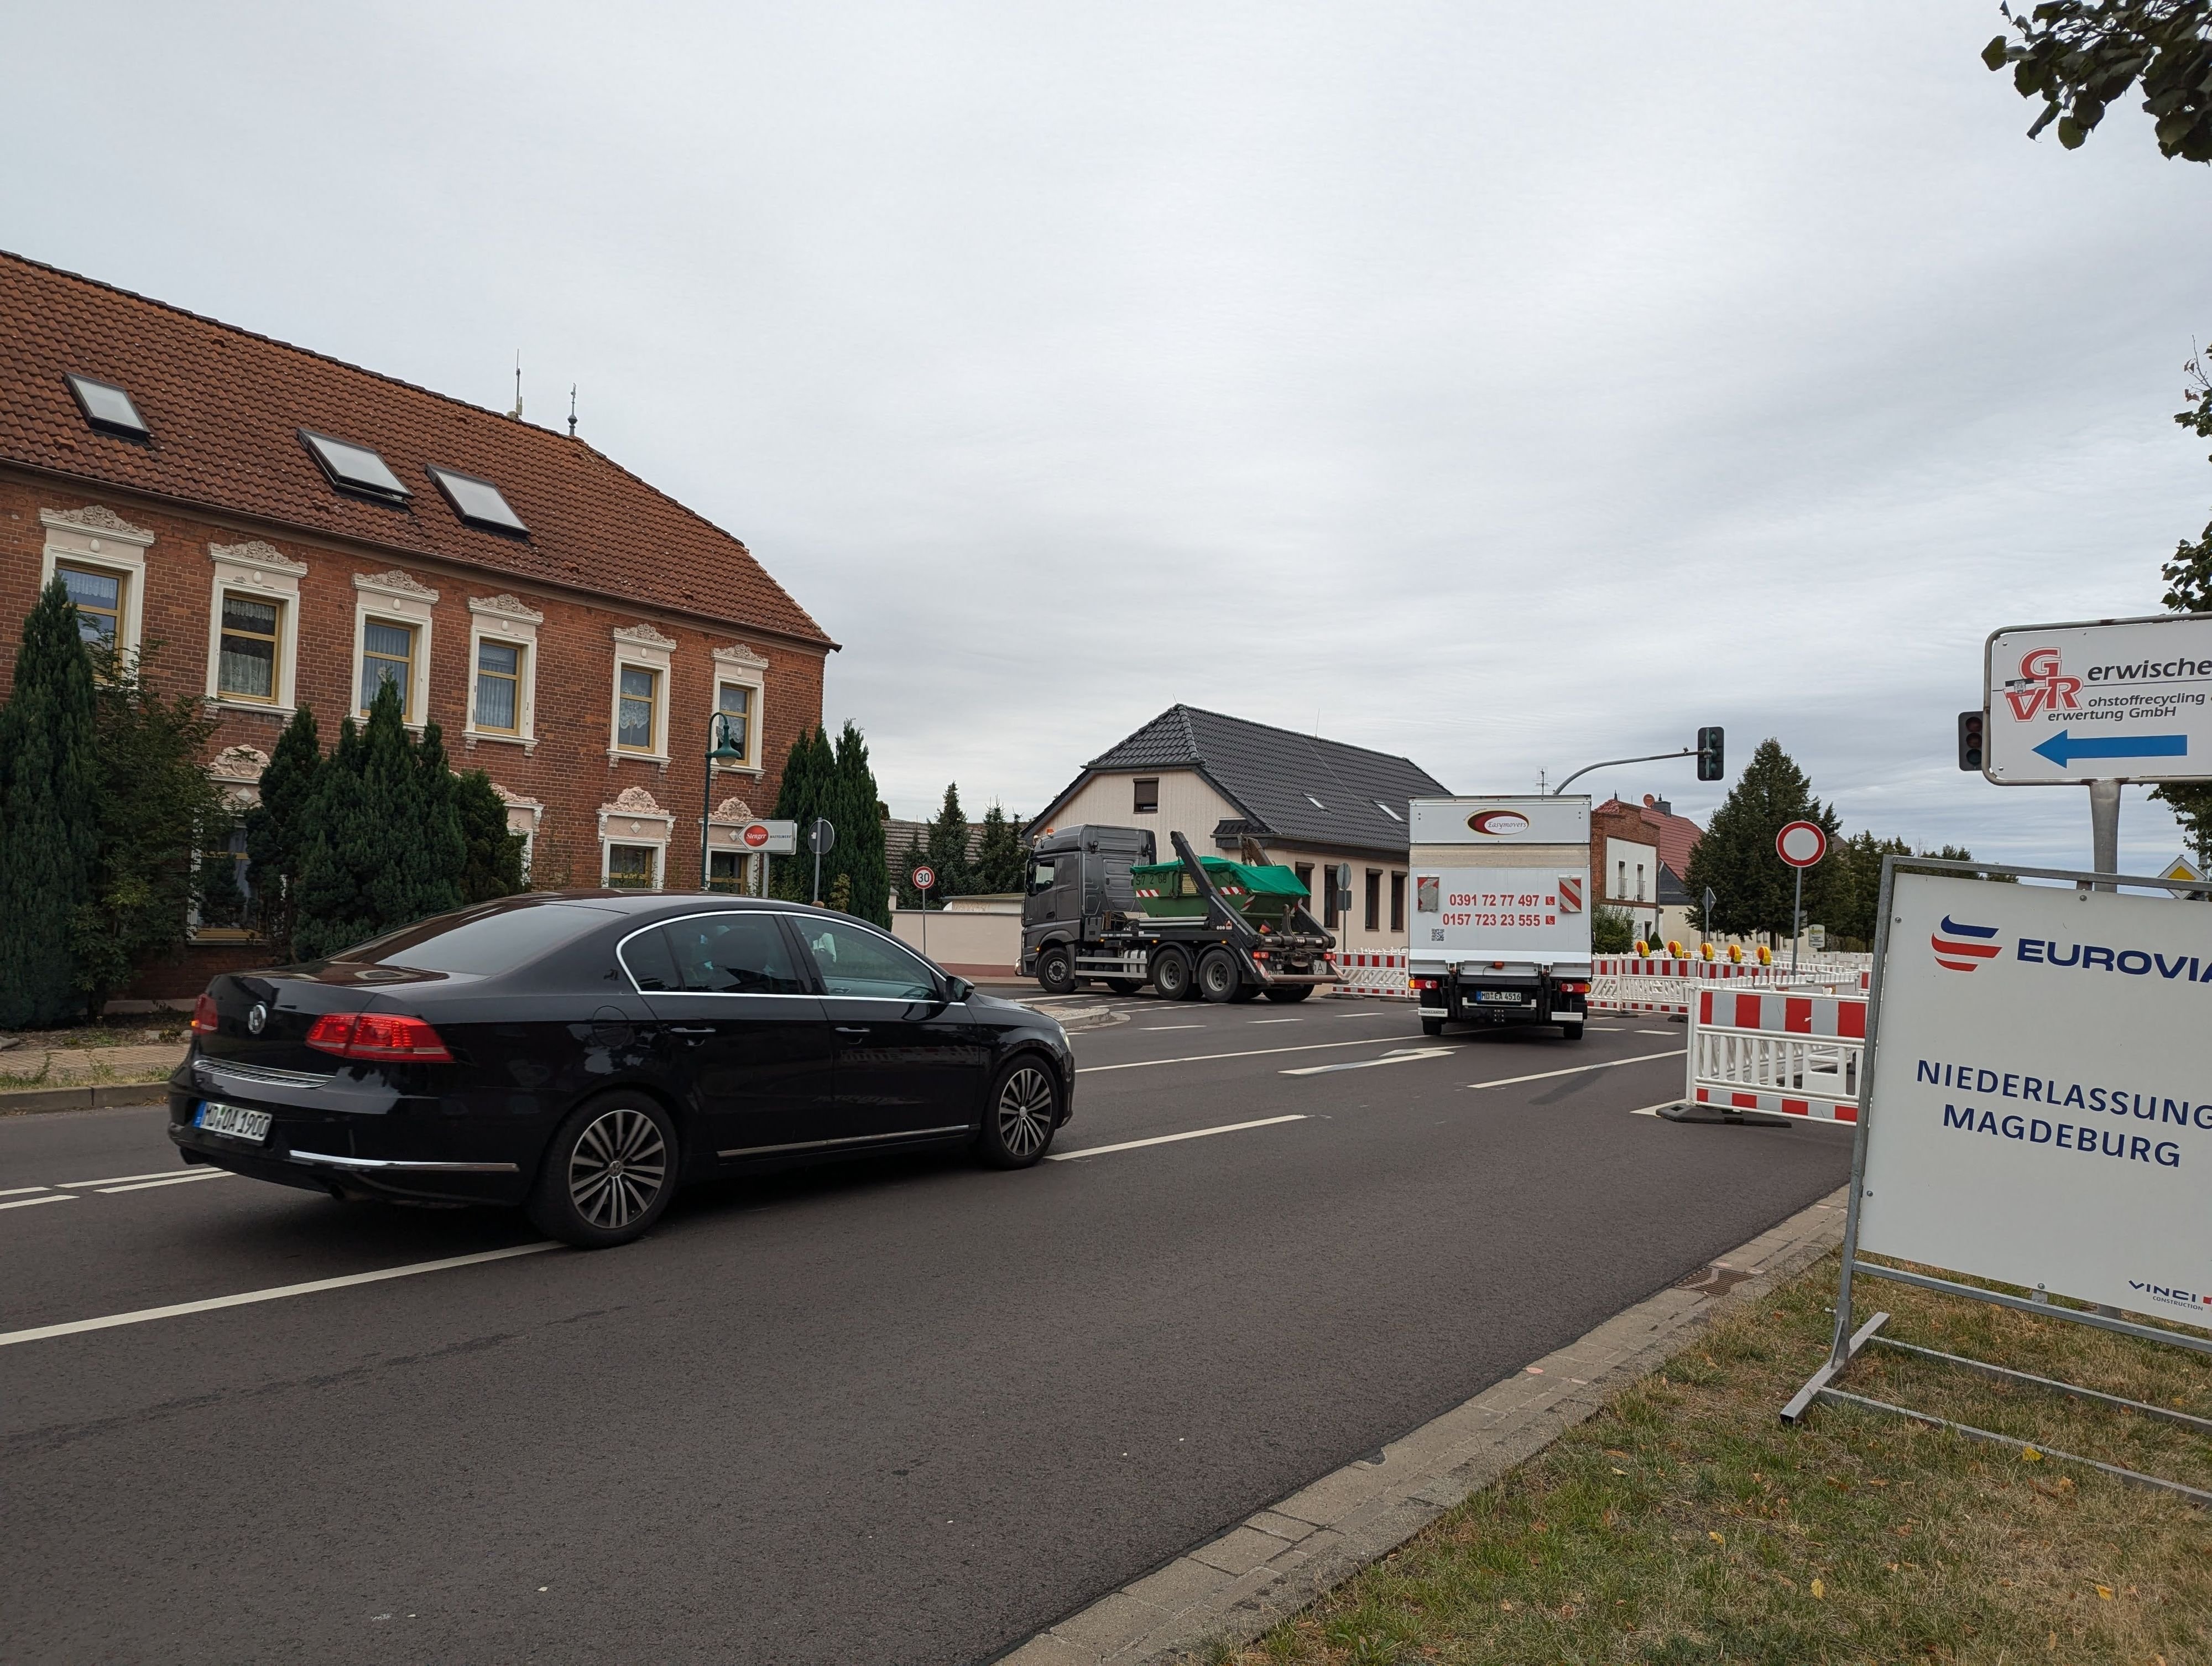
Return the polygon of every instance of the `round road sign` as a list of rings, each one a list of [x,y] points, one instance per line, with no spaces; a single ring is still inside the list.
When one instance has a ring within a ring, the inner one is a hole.
[[[912,873],[911,879],[915,889],[919,891],[927,891],[933,887],[936,877],[933,869],[927,865],[917,866]]]
[[[765,845],[770,837],[769,830],[765,824],[757,822],[749,824],[743,829],[741,836],[743,842],[748,846],[757,849]]]
[[[1785,863],[1796,868],[1806,868],[1818,864],[1826,854],[1827,842],[1825,833],[1815,823],[1800,819],[1784,824],[1777,836],[1778,854]]]

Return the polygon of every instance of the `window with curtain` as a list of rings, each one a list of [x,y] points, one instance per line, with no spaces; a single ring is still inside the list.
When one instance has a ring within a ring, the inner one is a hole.
[[[659,672],[650,668],[626,666],[620,667],[617,745],[622,749],[649,752],[654,750]]]
[[[523,649],[520,645],[485,639],[478,642],[476,690],[476,727],[480,729],[508,733],[518,733]]]
[[[56,569],[77,611],[81,636],[88,643],[112,648],[119,641],[126,581],[123,575],[105,569],[80,568],[58,563]]]
[[[653,889],[658,853],[653,846],[612,844],[608,848],[607,884],[610,888]]]
[[[217,690],[223,697],[266,702],[276,702],[281,611],[279,604],[226,593],[222,598],[218,654]]]
[[[398,684],[403,718],[411,721],[412,665],[416,636],[414,627],[370,618],[364,622],[360,709],[365,715],[383,684],[389,682]]]

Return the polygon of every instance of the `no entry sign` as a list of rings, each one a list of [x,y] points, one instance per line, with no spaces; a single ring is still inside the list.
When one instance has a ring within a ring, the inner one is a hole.
[[[1826,835],[1815,823],[1801,819],[1786,824],[1778,832],[1777,839],[1778,854],[1785,863],[1796,868],[1802,869],[1817,865],[1826,856],[1827,847]]]
[[[915,890],[925,892],[933,888],[936,878],[933,867],[924,865],[916,866],[910,876]]]

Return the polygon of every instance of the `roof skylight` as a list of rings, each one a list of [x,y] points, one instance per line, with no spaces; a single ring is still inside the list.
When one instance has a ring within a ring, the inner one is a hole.
[[[1378,808],[1393,821],[1402,822],[1404,818],[1388,804],[1378,800],[1374,801]]]
[[[527,528],[505,499],[496,484],[484,479],[433,465],[427,470],[457,514],[465,521],[493,529],[527,534]]]
[[[398,502],[411,495],[378,453],[364,447],[302,429],[298,435],[334,485]]]
[[[1304,794],[1308,799],[1309,802],[1312,804],[1318,809],[1326,810],[1327,806],[1310,792]]]
[[[117,386],[71,374],[65,377],[85,416],[95,428],[137,437],[147,437],[149,431],[126,391]]]

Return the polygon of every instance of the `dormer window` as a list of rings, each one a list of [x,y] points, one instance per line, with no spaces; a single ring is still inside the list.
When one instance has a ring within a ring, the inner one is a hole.
[[[302,441],[335,487],[398,504],[403,502],[411,495],[378,453],[364,447],[302,429],[298,431]]]
[[[528,529],[506,501],[498,486],[488,480],[433,465],[427,471],[458,516],[466,523],[494,530],[526,535]]]
[[[149,438],[149,431],[127,392],[118,386],[70,374],[65,377],[87,421],[96,429],[136,438]]]

